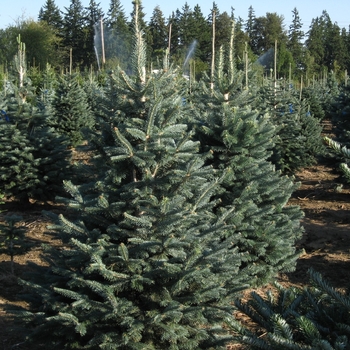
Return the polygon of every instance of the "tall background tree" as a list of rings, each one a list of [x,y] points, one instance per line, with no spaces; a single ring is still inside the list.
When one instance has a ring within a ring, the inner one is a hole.
[[[85,56],[84,65],[85,67],[89,67],[92,65],[97,66],[96,61],[97,61],[96,56],[95,47],[96,45],[95,36],[97,40],[99,34],[101,30],[101,20],[103,25],[104,14],[102,8],[101,10],[100,4],[95,2],[95,0],[90,0],[89,5],[86,9],[86,22],[85,37],[86,43],[84,48],[85,52]]]
[[[39,13],[38,17],[39,21],[44,21],[51,27],[55,30],[57,35],[61,34],[61,32],[63,24],[63,20],[60,9],[56,5],[54,0],[46,0],[45,4],[41,7]]]
[[[120,0],[111,0],[107,14],[105,24],[106,22],[105,42],[106,58],[110,64],[114,65],[119,64],[122,68],[127,70],[130,63],[129,59],[131,50],[132,42],[131,38],[132,38],[130,29],[124,9],[121,4]]]
[[[63,44],[65,48],[64,57],[64,61],[66,69],[68,69],[70,62],[70,54],[72,53],[74,67],[72,68],[83,67],[86,62],[86,50],[85,50],[87,39],[88,41],[86,30],[87,23],[86,21],[87,17],[87,13],[80,0],[71,0],[69,7],[65,7],[65,10],[63,19],[64,23],[63,30]]]
[[[255,18],[254,23],[251,40],[251,43],[253,52],[259,56],[266,53],[271,49],[274,49],[276,39],[279,44],[287,42],[287,37],[286,32],[284,28],[284,17],[275,13],[266,13],[266,16],[263,16]]]
[[[168,47],[168,29],[164,15],[159,6],[155,6],[148,25],[149,29],[149,32],[151,40],[151,51],[152,61],[157,67],[157,60],[161,61],[165,54]]]
[[[54,0],[47,0],[43,7],[41,7],[39,13],[38,18],[39,22],[43,22],[47,24],[53,31],[57,38],[56,40],[55,47],[56,60],[59,59],[59,64],[63,63],[62,62],[63,51],[64,49],[62,44],[63,36],[63,20],[61,12],[59,8],[55,4]],[[47,63],[50,63],[50,65],[56,67],[55,61],[48,60]]]
[[[331,19],[328,13],[324,10],[321,16],[314,19],[312,21],[306,42],[306,46],[313,60],[313,68],[319,76],[325,72],[336,71],[347,69],[346,63],[346,59],[344,55],[346,46],[345,42],[346,36],[341,30],[337,23],[332,23]]]
[[[287,47],[293,57],[293,61],[291,66],[292,74],[298,78],[300,76],[301,72],[305,70],[304,59],[304,48],[303,43],[305,35],[302,29],[303,25],[300,18],[297,8],[294,8],[292,12],[293,17],[291,25],[289,26],[288,37],[288,42]]]
[[[252,6],[250,6],[248,10],[248,17],[246,21],[245,29],[248,36],[251,39],[255,37],[254,32],[254,27],[256,16],[255,17],[255,12]]]

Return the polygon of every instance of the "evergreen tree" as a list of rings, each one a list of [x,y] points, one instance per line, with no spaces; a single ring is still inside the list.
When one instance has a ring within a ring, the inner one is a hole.
[[[105,91],[104,90],[103,85],[102,87],[99,81],[98,81],[96,76],[92,74],[90,74],[88,78],[83,81],[82,86],[87,98],[87,104],[89,107],[91,111],[94,116],[99,114],[101,109],[101,102],[104,96]]]
[[[255,12],[252,6],[250,6],[248,10],[248,18],[246,22],[246,26],[245,29],[247,34],[250,39],[251,40],[254,36],[254,26],[255,16]]]
[[[332,123],[338,141],[347,146],[349,146],[350,144],[348,144],[350,136],[350,117],[349,119],[350,113],[350,86],[342,86],[338,95],[333,102],[330,110]]]
[[[77,67],[84,66],[85,60],[87,53],[85,49],[86,45],[86,34],[85,36],[87,14],[80,0],[71,0],[69,7],[65,7],[65,10],[63,20],[64,25],[63,28],[63,44],[66,50],[65,57],[65,62],[68,67],[70,56],[70,50],[72,51],[73,61]]]
[[[182,47],[180,43],[180,26],[179,22],[180,16],[180,12],[178,8],[175,12],[172,12],[172,14],[168,19],[169,30],[170,38],[169,37],[170,43],[170,50],[169,54],[172,59],[172,61],[177,63],[180,64],[179,57],[181,60],[183,64],[183,60]]]
[[[350,32],[349,27],[347,31],[345,29],[345,33],[343,35],[343,39],[345,47],[345,52],[348,53],[350,52]],[[350,70],[350,55],[348,54],[347,54],[345,59],[346,63],[346,68],[348,73]]]
[[[179,38],[181,46],[184,51],[188,49],[189,45],[196,39],[193,35],[192,28],[192,19],[193,11],[187,2],[183,5],[182,10],[176,13],[176,14],[179,27]]]
[[[259,17],[254,19],[253,52],[256,54],[260,55],[267,52],[270,49],[274,47],[276,39],[278,43],[287,42],[287,37],[285,32],[283,23],[284,17],[279,15],[276,13],[266,13],[266,17]]]
[[[249,346],[249,349],[269,349],[273,350],[286,349],[306,350],[311,349],[348,349],[349,329],[350,321],[349,317],[350,305],[349,291],[344,292],[334,288],[318,273],[313,270],[308,270],[313,287],[301,289],[295,287],[285,288],[275,282],[275,291],[269,290],[263,298],[255,292],[251,293],[248,302],[237,301],[236,304],[239,310],[246,315],[259,327],[259,333],[255,334],[238,322],[234,321],[227,325],[236,333],[236,342]]]
[[[325,47],[325,51],[324,64],[328,69],[329,71],[333,71],[337,68],[337,64],[341,63],[341,55],[343,51],[342,44],[340,27],[336,23],[332,23],[328,14],[324,12],[323,17],[324,15],[326,23],[325,32],[325,41],[324,43]],[[346,67],[342,67],[343,69]]]
[[[222,12],[224,13],[219,13],[216,15],[215,28],[215,44],[216,52],[218,52],[221,46],[227,48],[227,46],[230,41],[231,30],[231,26],[232,20],[230,16],[227,12]]]
[[[329,146],[340,159],[340,163],[339,167],[346,179],[349,184],[350,182],[350,170],[349,166],[350,160],[350,152],[348,148],[340,143],[331,139],[332,138],[326,137],[324,139],[325,143]]]
[[[249,255],[247,262],[257,284],[267,282],[278,269],[288,269],[292,267],[297,256],[293,244],[294,240],[300,237],[301,232],[298,221],[301,216],[300,208],[284,207],[295,188],[292,179],[280,175],[269,161],[273,150],[276,130],[267,114],[261,115],[247,107],[251,98],[249,90],[242,89],[244,78],[244,73],[237,70],[231,56],[226,65],[220,53],[215,72],[214,89],[208,88],[209,84],[204,85],[198,90],[199,98],[195,103],[201,105],[197,119],[197,135],[205,151],[212,153],[212,158],[208,160],[209,164],[219,171],[229,171],[223,185],[224,191],[219,195],[222,206],[229,206],[234,205],[237,216],[227,223],[233,223],[242,235],[237,245],[242,252],[248,250],[253,255]],[[282,249],[276,244],[281,238],[282,233],[286,235],[283,239],[285,245]],[[263,233],[265,229],[269,230]]]
[[[104,14],[98,3],[95,2],[95,0],[90,0],[89,5],[86,9],[87,15],[86,22],[86,26],[85,37],[86,35],[85,55],[86,55],[84,63],[85,66],[89,67],[96,62],[96,54],[95,50],[96,46],[95,40],[96,32],[97,32],[96,28],[100,28],[100,21],[103,21]]]
[[[239,16],[236,20],[232,11],[231,17],[235,22],[235,36],[234,45],[235,55],[237,60],[239,64],[240,64],[242,68],[246,59],[249,61],[251,56],[251,52],[250,48],[248,51],[249,46],[247,46],[249,39],[248,35],[244,32],[243,27],[244,27],[244,23],[243,19]],[[247,54],[247,57],[245,57],[245,54]]]
[[[25,242],[24,237],[25,239],[26,226],[17,224],[24,220],[21,216],[13,215],[6,215],[5,218],[5,224],[0,224],[0,252],[10,255],[11,267],[11,273],[14,274],[14,257],[15,255],[23,253],[28,246]]]
[[[83,136],[81,129],[84,127],[90,128],[94,126],[94,120],[87,102],[87,97],[85,92],[79,84],[77,74],[72,75],[66,74],[61,77],[52,102],[52,113],[47,120],[48,125],[55,129],[60,135],[63,135],[69,138],[71,146],[75,146],[82,142]]]
[[[323,109],[324,109],[326,118],[331,118],[332,112],[332,107],[340,94],[340,86],[337,80],[336,74],[333,70],[329,73],[325,75],[327,76],[323,79],[322,85],[323,89],[322,103]]]
[[[310,113],[318,120],[321,121],[326,118],[325,117],[325,112],[323,103],[323,99],[325,98],[324,94],[324,90],[321,84],[317,82],[314,83],[314,84],[302,89],[302,99],[307,101]]]
[[[52,56],[49,57],[44,63],[44,65],[48,63],[55,66],[62,63],[62,58],[64,50],[62,46],[63,34],[63,20],[62,13],[56,5],[54,0],[46,0],[46,2],[42,8],[41,6],[38,17],[39,22],[45,22],[53,31],[56,36],[56,40],[53,42],[55,51],[56,59]],[[42,63],[42,69],[44,66]]]
[[[58,136],[54,131],[49,129],[47,124],[51,100],[52,90],[45,89],[40,99],[34,95],[32,86],[26,74],[24,45],[19,43],[19,52],[15,59],[17,69],[15,73],[20,75],[18,84],[23,86],[17,87],[8,81],[2,96],[3,107],[2,140],[2,187],[6,196],[15,196],[19,199],[28,200],[29,198],[42,200],[51,199],[62,191],[63,180],[68,174],[70,153],[67,149],[67,138]]]
[[[39,159],[37,170],[40,183],[33,192],[32,198],[42,200],[54,200],[55,197],[63,194],[63,180],[73,177],[73,169],[71,165],[71,158],[72,154],[70,148],[70,141],[67,135],[60,135],[58,131],[48,125],[53,110],[51,104],[53,100],[49,99],[43,103],[41,100],[40,108],[37,112],[32,126],[32,130],[29,136],[30,141],[33,146],[33,155],[35,159]]]
[[[321,135],[322,129],[318,119],[311,114],[307,100],[300,101],[299,92],[291,88],[285,89],[286,84],[281,79],[277,82],[272,79],[266,79],[265,84],[260,90],[258,94],[259,97],[254,101],[254,105],[266,110],[271,116],[272,121],[276,128],[277,139],[275,141],[274,151],[271,159],[277,168],[287,173],[293,173],[300,168],[312,165],[316,162],[318,156],[322,154],[324,149],[322,143],[322,139]]]
[[[278,46],[277,51],[277,62],[276,67],[277,71],[277,75],[279,79],[287,79],[287,77],[289,77],[291,71],[296,65],[291,52],[287,49],[286,43],[283,42]]]
[[[303,51],[303,47],[304,33],[302,30],[303,25],[299,16],[299,11],[295,7],[292,12],[293,16],[292,24],[289,27],[288,39],[288,43],[287,48],[291,53],[293,57],[295,63],[295,67],[299,71],[304,69]],[[300,74],[296,75],[299,76]]]
[[[198,4],[194,7],[192,17],[193,17],[192,22],[192,29],[194,40],[198,41],[197,42],[196,49],[196,58],[200,59],[201,61],[209,63],[208,61],[209,55],[211,48],[211,28],[208,24],[203,14],[199,5]]]
[[[189,63],[191,59],[195,62],[197,73],[200,73],[208,68],[208,60],[210,56],[211,48],[211,28],[201,11],[199,5],[196,5],[193,11],[190,7],[187,2],[186,2],[181,11],[177,10],[174,18],[172,21],[172,33],[174,33],[172,41],[176,41],[176,47],[171,51],[175,51],[178,64],[183,66],[185,64],[183,68],[186,73],[189,71]]]
[[[130,59],[132,43],[131,37],[131,33],[124,10],[119,0],[111,0],[109,9],[107,13],[106,24],[107,30],[105,34],[106,38],[105,43],[106,55],[106,59],[110,61],[113,67],[114,60],[117,60],[117,62],[123,69],[128,70],[130,65]]]
[[[61,11],[59,9],[56,5],[54,0],[46,0],[46,1],[43,7],[41,7],[39,13],[38,17],[39,21],[45,21],[50,27],[54,28],[54,29],[58,35],[61,34],[62,27],[63,23],[63,19],[61,15]]]
[[[152,41],[151,35],[150,35],[147,23],[146,19],[145,21],[146,13],[144,12],[144,8],[141,0],[133,0],[132,2],[134,6],[133,5],[133,10],[130,14],[131,20],[129,23],[130,32],[132,33],[134,28],[135,28],[135,25],[139,26],[142,32],[143,32],[144,38],[146,45],[146,52],[147,62],[151,62],[151,58],[150,45]],[[136,12],[136,8],[137,6],[138,10]],[[137,12],[137,17],[136,15]]]
[[[148,29],[150,33],[150,36],[152,40],[151,46],[152,52],[152,63],[157,59],[162,59],[165,55],[166,50],[168,45],[168,32],[164,16],[158,5],[154,9],[148,25]]]
[[[35,159],[33,155],[34,148],[30,141],[30,136],[36,112],[35,108],[31,103],[34,99],[33,90],[26,75],[26,58],[25,45],[21,42],[20,35],[17,39],[18,45],[18,51],[14,58],[14,70],[10,73],[15,74],[17,86],[10,81],[6,82],[5,89],[1,92],[0,101],[1,108],[0,133],[1,137],[0,150],[0,176],[1,192],[7,197],[13,196],[24,202],[28,200],[40,183],[38,172],[39,159]]]
[[[45,72],[42,73],[42,80],[40,86],[37,87],[36,105],[34,117],[31,123],[31,127],[29,133],[29,138],[33,148],[33,157],[40,160],[37,168],[40,184],[33,192],[33,198],[41,200],[52,200],[58,195],[62,194],[63,188],[63,180],[73,177],[71,163],[71,151],[69,148],[69,139],[66,135],[61,135],[53,128],[48,124],[53,113],[52,105],[55,94],[55,90],[58,84],[56,73],[50,66],[47,66]]]
[[[325,69],[329,71],[339,70],[338,65],[344,61],[344,47],[339,26],[331,21],[329,14],[324,10],[321,16],[312,20],[308,37],[306,41],[306,46],[314,60],[318,73],[323,73]]]
[[[339,54],[336,61],[334,63],[334,69],[337,74],[337,77],[339,81],[343,81],[347,78],[347,73],[343,74],[345,69],[347,71],[350,67],[348,63],[349,63],[349,57],[348,52],[349,54],[348,45],[348,34],[346,28],[342,28],[341,30],[339,46]],[[345,78],[344,80],[344,76],[345,74]]]
[[[213,4],[209,14],[207,18],[208,27],[210,31],[211,39],[212,40],[214,39],[213,32],[213,25],[215,20],[215,53],[220,47],[220,39],[217,38],[222,36],[219,34],[220,30],[217,25],[218,17],[220,15],[220,11],[217,4],[214,1]],[[212,46],[210,49],[210,60],[212,60]]]
[[[322,30],[323,25],[322,18],[317,17],[316,19],[312,19],[309,32],[308,33],[308,37],[305,43],[308,50],[314,61],[316,67],[316,71],[319,72],[322,66],[324,54],[323,35],[323,28]]]
[[[34,148],[31,143],[28,137],[28,133],[20,127],[22,123],[17,124],[16,121],[22,116],[6,110],[6,102],[8,95],[5,98],[2,94],[1,99],[3,107],[2,111],[3,117],[0,121],[0,132],[1,136],[0,149],[0,191],[7,197],[15,196],[18,199],[25,201],[32,197],[33,191],[39,186],[38,171],[39,159],[35,159],[33,155]],[[3,94],[9,94],[8,89]]]

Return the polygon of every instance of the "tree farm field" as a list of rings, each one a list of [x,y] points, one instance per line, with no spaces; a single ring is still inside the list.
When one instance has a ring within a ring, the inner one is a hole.
[[[342,190],[338,191],[335,186],[339,181],[339,174],[334,168],[332,164],[326,163],[303,169],[295,174],[295,180],[300,183],[300,187],[295,191],[289,201],[288,205],[297,205],[301,207],[305,214],[302,221],[305,231],[303,237],[297,244],[298,249],[303,250],[294,272],[286,274],[280,274],[276,280],[285,287],[293,285],[300,287],[309,284],[307,270],[311,267],[322,274],[335,288],[343,289],[348,285],[349,277],[350,249],[350,185],[344,184]],[[10,256],[6,254],[0,254],[0,349],[6,350],[13,349],[28,350],[23,344],[23,334],[18,327],[13,324],[11,317],[5,310],[10,306],[15,305],[26,306],[21,299],[19,293],[22,289],[17,283],[17,278],[29,274],[32,264],[41,265],[44,270],[48,264],[41,258],[42,244],[47,244],[60,246],[61,242],[48,231],[49,220],[42,214],[42,210],[47,210],[59,213],[65,213],[64,207],[53,202],[45,203],[31,203],[24,207],[10,201],[2,206],[6,211],[0,213],[0,221],[3,221],[5,215],[20,215],[24,218],[22,224],[27,228],[26,239],[30,246],[24,254],[14,256],[14,274],[11,274],[11,267]],[[263,293],[272,286],[267,286],[259,290]],[[239,349],[234,344],[230,349]]]

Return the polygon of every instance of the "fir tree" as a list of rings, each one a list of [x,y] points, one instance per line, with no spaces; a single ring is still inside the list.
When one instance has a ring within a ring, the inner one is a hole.
[[[19,53],[16,58],[16,72],[19,76],[18,80],[19,88],[8,81],[6,87],[1,96],[3,104],[1,125],[2,135],[1,151],[2,151],[1,185],[6,196],[15,196],[24,200],[30,198],[44,200],[48,198],[52,199],[62,190],[63,180],[68,173],[70,151],[67,150],[67,138],[59,135],[47,125],[48,117],[50,113],[52,90],[46,88],[39,98],[35,95],[31,83],[26,74],[24,45],[19,45]]]
[[[114,63],[118,63],[124,70],[128,71],[130,68],[130,59],[132,43],[132,34],[130,30],[125,12],[119,0],[111,0],[110,3],[109,9],[107,13],[106,24],[107,28],[105,45],[106,51],[106,59],[111,61],[114,65],[112,65],[113,69],[117,64]],[[113,62],[113,61],[117,60],[117,62]]]
[[[56,5],[54,0],[46,0],[44,6],[40,9],[38,17],[39,21],[45,21],[50,27],[54,28],[57,34],[61,34],[62,27],[63,23],[63,21],[60,10],[59,9]]]
[[[40,184],[33,192],[32,197],[41,200],[52,200],[58,195],[63,195],[63,181],[73,176],[73,170],[71,164],[71,152],[69,139],[66,135],[61,135],[53,128],[49,126],[47,122],[51,114],[52,110],[50,103],[45,103],[38,111],[32,126],[32,130],[29,136],[30,141],[33,146],[33,154],[34,158],[39,160],[37,168]]]
[[[212,157],[206,162],[223,173],[228,172],[222,186],[224,190],[219,197],[223,207],[234,205],[237,214],[231,223],[236,227],[242,236],[235,244],[243,252],[249,252],[247,263],[247,273],[253,279],[250,283],[262,284],[273,278],[277,271],[294,269],[298,254],[295,250],[294,243],[300,237],[302,230],[299,223],[302,213],[298,207],[286,207],[286,203],[296,187],[292,178],[282,176],[269,161],[273,151],[276,131],[268,114],[261,115],[247,106],[250,99],[249,90],[242,89],[244,74],[237,71],[233,62],[232,55],[225,59],[222,53],[218,58],[213,89],[209,87],[209,83],[198,90],[198,94],[193,103],[200,106],[197,119],[197,135],[204,150],[212,153]]]
[[[6,88],[1,92],[0,98],[1,112],[0,127],[1,131],[0,156],[0,179],[1,192],[7,197],[15,196],[18,199],[26,201],[30,198],[40,182],[38,174],[38,166],[41,159],[35,159],[33,154],[34,148],[30,140],[30,134],[34,117],[36,110],[28,100],[33,99],[32,89],[28,81],[25,76],[25,70],[20,68],[21,76],[19,80],[20,87],[16,86],[7,80]],[[25,58],[23,51],[19,57]],[[17,63],[19,59],[17,55]]]
[[[81,131],[83,127],[91,128],[95,124],[88,103],[86,94],[83,88],[79,85],[78,76],[77,74],[72,75],[68,74],[61,77],[57,88],[55,92],[55,96],[52,102],[52,114],[49,116],[47,121],[48,125],[52,127],[60,134],[68,137],[70,141],[70,146],[75,146],[83,141],[83,135]]]
[[[165,19],[163,14],[158,5],[154,9],[148,26],[149,28],[150,35],[152,39],[151,47],[152,49],[152,59],[154,60],[158,58],[162,59],[164,57],[168,44],[168,31],[165,23]]]
[[[285,88],[286,86],[282,80],[266,79],[265,84],[261,88],[257,98],[253,104],[266,111],[271,115],[271,119],[276,128],[276,135],[274,151],[271,160],[276,166],[279,169],[286,173],[293,173],[300,168],[312,165],[316,162],[318,156],[322,154],[324,150],[321,134],[322,130],[319,120],[312,115],[306,99],[301,101],[297,91],[292,88]]]
[[[293,14],[293,18],[292,23],[289,27],[288,38],[288,42],[287,46],[293,57],[297,69],[300,70],[304,68],[303,63],[303,45],[304,33],[302,30],[302,23],[297,8],[294,8],[292,12]]]
[[[254,26],[255,16],[255,12],[252,6],[250,6],[248,10],[248,19],[247,19],[245,28],[249,38],[251,41],[254,37]]]
[[[67,50],[71,50],[72,55],[74,58],[75,66],[80,67],[86,63],[85,60],[87,53],[85,49],[86,45],[86,41],[85,32],[87,23],[86,22],[87,14],[80,0],[71,0],[68,8],[65,8],[65,11],[63,15],[63,44],[67,51],[66,52],[65,61],[67,65],[70,61],[70,52]],[[91,45],[88,46],[91,48]]]
[[[59,132],[49,125],[49,123],[54,111],[52,106],[55,96],[55,88],[58,84],[57,78],[55,73],[50,66],[47,66],[42,78],[41,86],[38,87],[38,94],[36,97],[36,106],[28,136],[32,146],[34,147],[33,152],[34,158],[39,160],[38,169],[38,177],[40,181],[40,185],[33,192],[33,198],[41,200],[52,200],[63,191],[63,180],[72,176],[72,168],[70,164],[71,156],[71,151],[69,148],[70,142],[68,136],[59,134]]]
[[[21,97],[18,97],[18,91],[12,84],[12,89],[5,89],[4,94],[3,120],[1,120],[2,138],[2,142],[1,146],[2,152],[2,187],[6,196],[14,196],[24,200],[30,198],[44,200],[53,198],[62,191],[63,181],[71,172],[69,161],[71,152],[67,149],[68,145],[68,137],[60,135],[47,125],[50,108],[48,102],[41,102],[36,108],[27,102],[23,102]]]
[[[0,180],[1,192],[5,194],[6,197],[14,196],[25,201],[32,196],[34,190],[36,189],[40,182],[38,178],[38,170],[39,160],[34,158],[33,154],[34,148],[31,144],[27,134],[18,129],[12,120],[8,121],[2,119],[0,122],[0,132],[1,136],[0,149]]]
[[[211,29],[206,20],[199,5],[197,3],[194,7],[192,14],[192,27],[193,37],[197,43],[194,57],[203,62],[208,63],[209,54],[211,49]]]
[[[220,13],[214,12],[216,13],[215,30],[215,44],[216,52],[220,51],[221,46],[227,48],[228,44],[230,41],[231,31],[231,27],[232,19],[227,12]]]
[[[350,113],[350,86],[342,86],[340,90],[339,94],[334,100],[329,110],[331,117],[332,125],[334,126],[334,130],[338,141],[344,145],[349,146],[350,132],[350,124],[349,119]]]
[[[89,6],[85,9],[87,13],[86,27],[85,31],[87,38],[85,46],[85,66],[89,67],[96,62],[96,55],[95,50],[96,44],[95,42],[96,28],[100,28],[101,21],[103,22],[104,13],[100,7],[100,4],[95,2],[95,0],[89,0]]]
[[[87,103],[91,111],[94,116],[98,115],[101,109],[101,100],[103,99],[104,95],[104,88],[100,82],[98,81],[96,76],[92,74],[90,74],[88,78],[83,80],[82,86],[87,98]]]
[[[324,97],[323,94],[323,89],[321,85],[317,82],[314,83],[314,84],[305,88],[303,88],[302,93],[302,98],[303,100],[307,100],[307,105],[308,103],[310,113],[318,120],[321,122],[321,121],[325,119],[325,112],[323,104]]]
[[[334,288],[318,273],[313,270],[308,270],[313,287],[301,289],[295,287],[285,288],[275,282],[277,294],[269,290],[264,298],[253,291],[248,302],[237,301],[235,306],[257,324],[260,330],[255,334],[247,329],[238,322],[230,322],[229,326],[236,333],[238,343],[247,345],[251,349],[269,349],[273,350],[286,349],[304,350],[315,349],[348,349],[350,332],[349,330],[350,322],[349,316],[350,306],[349,291],[342,292]]]
[[[328,137],[324,137],[325,144],[326,143],[329,147],[329,148],[333,150],[336,155],[340,158],[340,166],[339,164],[340,169],[344,175],[348,183],[350,183],[350,170],[349,166],[350,160],[350,153],[349,149],[345,146],[342,146],[340,142],[335,141]]]
[[[15,255],[23,253],[28,246],[25,242],[24,238],[25,238],[26,227],[18,224],[24,219],[20,216],[13,215],[5,216],[5,223],[0,225],[0,252],[10,255],[11,267],[11,273],[14,274],[14,257]]]

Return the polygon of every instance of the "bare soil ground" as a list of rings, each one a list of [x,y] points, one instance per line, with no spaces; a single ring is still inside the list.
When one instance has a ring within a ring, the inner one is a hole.
[[[305,170],[297,174],[297,178],[302,184],[298,191],[296,191],[290,201],[290,203],[299,205],[305,213],[303,224],[305,231],[303,238],[298,244],[299,248],[304,248],[305,252],[298,261],[296,272],[280,277],[292,284],[304,284],[308,283],[306,271],[311,267],[318,271],[337,288],[343,288],[349,285],[350,241],[350,190],[349,185],[344,185],[342,189],[338,193],[337,188],[339,176],[330,166],[319,165]]]
[[[296,174],[296,180],[301,182],[300,188],[295,192],[290,200],[290,205],[299,205],[303,210],[305,214],[303,221],[305,234],[297,246],[305,251],[298,261],[296,271],[288,274],[281,274],[277,281],[285,286],[294,285],[302,286],[308,283],[307,270],[311,267],[320,272],[331,282],[334,287],[343,288],[349,284],[350,240],[350,186],[345,184],[339,192],[336,187],[339,182],[339,176],[332,165],[318,165],[304,169]],[[5,254],[0,254],[0,349],[7,350],[14,349],[29,350],[22,345],[23,338],[14,327],[10,317],[5,311],[7,304],[25,305],[17,295],[20,289],[17,283],[17,278],[25,275],[29,270],[28,261],[46,266],[40,257],[41,243],[56,244],[61,244],[46,232],[46,226],[50,223],[42,214],[42,209],[60,212],[64,209],[52,203],[29,205],[25,207],[8,203],[4,207],[8,210],[0,215],[0,221],[3,221],[4,215],[13,214],[22,215],[23,223],[27,228],[26,238],[32,245],[31,249],[24,254],[14,258],[14,276],[10,272],[10,257]],[[234,345],[231,349],[237,349]]]

